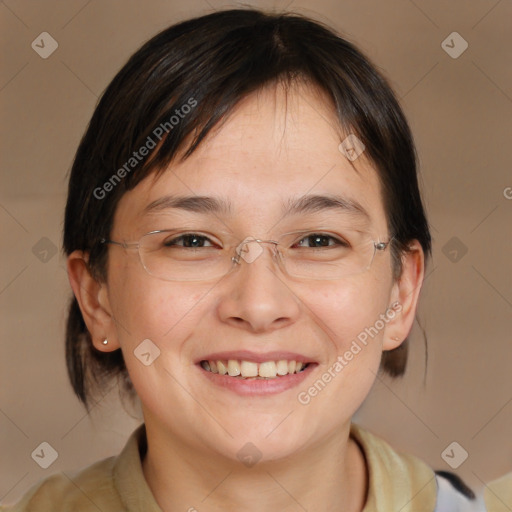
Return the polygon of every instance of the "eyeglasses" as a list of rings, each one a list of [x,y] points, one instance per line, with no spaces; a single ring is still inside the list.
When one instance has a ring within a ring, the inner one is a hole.
[[[224,245],[214,237],[198,232],[185,231],[182,227],[175,229],[152,231],[142,236],[138,242],[123,242],[104,239],[99,240],[103,244],[113,244],[128,249],[137,249],[141,263],[148,274],[166,281],[203,281],[222,277],[241,264],[242,259],[247,263],[253,263],[264,253],[263,244],[268,244],[273,258],[282,271],[289,276],[303,279],[324,280],[335,280],[367,271],[371,266],[376,254],[384,252],[391,242],[377,242],[366,236],[355,243],[335,234],[300,230],[283,234],[276,240],[263,240],[248,236],[241,243],[232,239]]]

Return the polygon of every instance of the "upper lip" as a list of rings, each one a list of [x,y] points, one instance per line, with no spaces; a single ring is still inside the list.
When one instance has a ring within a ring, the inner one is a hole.
[[[310,363],[314,360],[301,354],[285,351],[274,351],[262,353],[258,353],[245,350],[238,351],[228,351],[211,353],[201,357],[196,362],[196,364],[202,361],[234,360],[261,363],[269,361],[277,361],[281,360],[294,361],[305,363]]]

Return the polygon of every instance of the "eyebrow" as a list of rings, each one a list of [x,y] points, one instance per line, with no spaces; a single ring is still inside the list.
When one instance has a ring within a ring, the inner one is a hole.
[[[307,213],[313,213],[327,211],[336,211],[351,214],[362,217],[369,221],[371,216],[362,205],[355,200],[337,195],[308,195],[297,198],[289,199],[287,204],[283,212],[284,216]]]
[[[355,200],[337,195],[320,195],[308,195],[289,199],[282,207],[282,214],[284,217],[295,215],[328,211],[336,211],[354,215],[370,221],[370,215],[362,205]],[[144,214],[170,209],[177,209],[200,214],[206,214],[211,213],[229,216],[233,216],[233,206],[230,200],[206,196],[179,196],[167,195],[152,202],[144,208]]]
[[[200,214],[213,213],[228,215],[232,215],[232,206],[230,201],[221,200],[213,197],[203,196],[177,196],[167,195],[152,202],[144,208],[144,213],[148,213],[160,211],[168,209],[179,209]]]

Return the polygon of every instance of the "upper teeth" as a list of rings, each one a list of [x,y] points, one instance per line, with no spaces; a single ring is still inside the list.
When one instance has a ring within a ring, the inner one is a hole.
[[[210,360],[208,361],[202,361],[201,365],[204,369],[213,373],[218,373],[222,375],[228,375],[233,377],[240,376],[246,378],[257,377],[268,378],[272,378],[300,372],[307,366],[301,362],[284,360],[272,361],[267,361],[262,363],[258,363],[250,361],[240,360],[230,360],[226,361],[220,360]]]

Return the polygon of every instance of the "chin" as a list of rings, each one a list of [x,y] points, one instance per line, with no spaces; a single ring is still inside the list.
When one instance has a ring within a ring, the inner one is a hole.
[[[312,441],[308,436],[302,423],[302,429],[292,432],[283,425],[289,421],[287,419],[280,425],[278,424],[284,420],[285,415],[279,418],[274,424],[273,428],[263,428],[253,423],[249,425],[240,426],[234,439],[223,436],[223,443],[219,444],[225,446],[219,450],[219,445],[214,446],[215,451],[220,452],[224,456],[228,455],[231,460],[238,461],[245,463],[246,458],[250,461],[257,460],[258,463],[272,462],[282,460],[289,458],[305,449]]]

